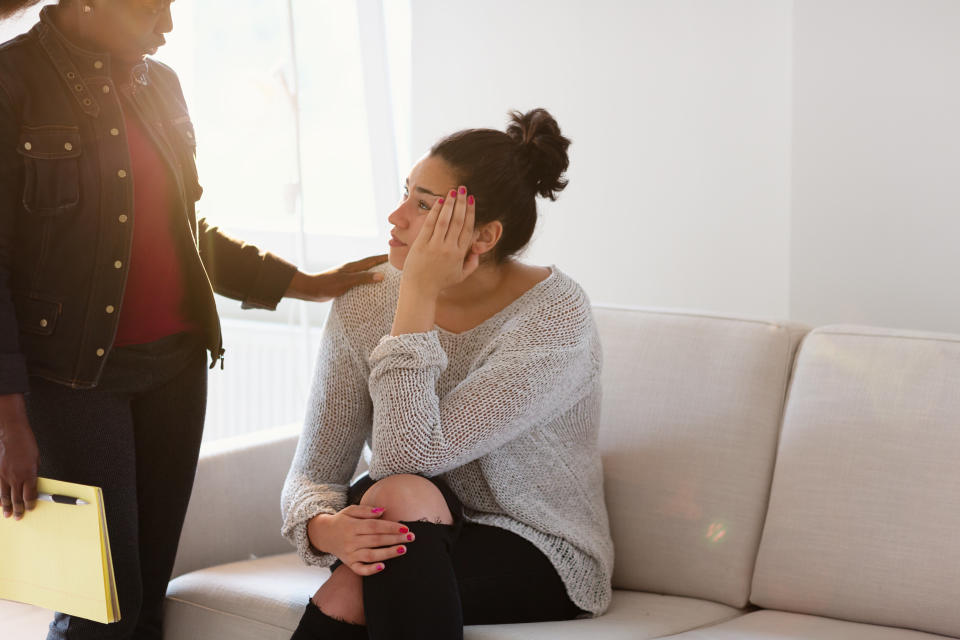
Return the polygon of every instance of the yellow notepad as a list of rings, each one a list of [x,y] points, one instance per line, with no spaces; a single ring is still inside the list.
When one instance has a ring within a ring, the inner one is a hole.
[[[40,478],[37,489],[41,493],[68,496],[84,500],[89,504],[77,505],[38,501],[35,509],[27,512],[21,521],[0,517],[0,598],[22,602],[103,623],[119,621],[120,614],[101,488]]]

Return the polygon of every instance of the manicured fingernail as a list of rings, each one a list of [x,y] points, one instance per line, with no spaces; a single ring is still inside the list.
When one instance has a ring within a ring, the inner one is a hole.
[[[458,192],[459,190],[459,194],[463,195],[467,193],[467,190],[464,186],[460,186]]]
[[[475,201],[474,196],[472,195],[470,195],[467,200],[469,205],[474,205]]]
[[[399,532],[402,533],[408,533],[409,531],[409,529],[407,527],[403,526],[401,526]]]
[[[448,197],[455,198],[456,196],[456,192],[455,190],[451,190],[448,195],[450,196]]]
[[[402,546],[397,548],[397,553],[400,554],[404,554],[406,550],[405,547]]]
[[[444,202],[444,198],[440,197],[437,202],[442,205]]]
[[[413,534],[408,534],[406,537],[407,540],[409,541],[413,541],[414,537],[413,538]]]
[[[377,571],[381,571],[385,568],[383,564],[379,564],[375,566]]]
[[[384,511],[384,508],[376,507],[371,510],[372,513],[376,514],[380,513]]]

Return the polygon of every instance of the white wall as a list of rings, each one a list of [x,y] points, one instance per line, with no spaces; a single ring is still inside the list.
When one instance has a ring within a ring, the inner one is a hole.
[[[960,1],[947,0],[797,0],[795,19],[794,187],[791,248],[791,316],[809,323],[846,322],[960,332]]]
[[[416,157],[442,135],[468,126],[504,127],[508,109],[548,108],[571,139],[570,185],[556,203],[543,203],[541,226],[526,259],[539,264],[554,263],[581,282],[595,302],[710,309],[771,317],[788,315],[789,178],[791,103],[791,3],[785,0],[707,2],[688,0],[635,1],[599,0],[412,0],[412,149]]]

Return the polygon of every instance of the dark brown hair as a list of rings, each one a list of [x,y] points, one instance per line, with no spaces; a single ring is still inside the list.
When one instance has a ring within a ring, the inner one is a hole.
[[[28,8],[38,3],[42,0],[0,0],[0,19],[5,19]]]
[[[460,131],[442,139],[431,148],[430,154],[439,157],[450,165],[459,180],[477,199],[477,225],[497,220],[503,225],[503,233],[493,252],[494,258],[499,264],[524,248],[532,236],[537,220],[536,195],[554,200],[567,183],[563,176],[569,164],[567,150],[571,141],[562,135],[555,119],[545,109],[537,108],[522,114],[516,111],[510,113],[510,121],[505,132],[491,129],[472,129]]]

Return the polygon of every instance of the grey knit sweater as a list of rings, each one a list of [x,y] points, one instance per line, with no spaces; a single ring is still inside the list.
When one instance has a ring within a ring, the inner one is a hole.
[[[282,493],[283,531],[309,565],[329,566],[335,558],[312,549],[305,532],[308,520],[321,513],[335,513],[345,506],[347,488],[366,442],[372,452],[368,467],[374,480],[399,472],[443,477],[463,503],[467,520],[509,530],[530,541],[552,561],[576,606],[595,615],[603,612],[610,603],[613,553],[602,487],[602,472],[597,443],[600,403],[601,349],[587,296],[574,281],[553,267],[552,274],[481,325],[460,334],[437,328],[431,332],[389,336],[397,301],[401,272],[387,264],[376,268],[386,274],[383,284],[356,288],[336,300],[326,323],[303,432]]]

